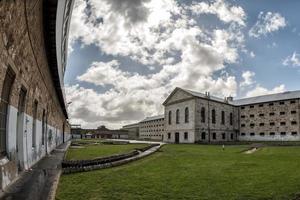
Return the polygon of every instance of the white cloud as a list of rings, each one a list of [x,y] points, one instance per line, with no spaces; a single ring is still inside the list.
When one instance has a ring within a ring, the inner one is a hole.
[[[223,0],[217,0],[212,3],[200,2],[202,3],[194,3],[190,8],[193,13],[198,14],[213,14],[217,16],[220,20],[227,23],[231,22],[235,22],[240,25],[244,26],[245,25],[246,15],[242,7],[238,6],[231,6]]]
[[[285,58],[282,63],[284,66],[288,66],[299,67],[300,65],[300,54],[297,54],[295,51],[293,54]]]
[[[268,89],[263,87],[259,85],[256,85],[256,87],[254,89],[247,92],[246,97],[251,97],[263,95],[278,93],[284,92],[285,90],[285,85],[282,84],[278,86],[273,88],[274,89],[268,90]]]
[[[174,0],[125,0],[121,2],[117,0],[92,0],[88,1],[76,0],[74,9],[70,33],[70,44],[74,44],[77,39],[84,45],[95,44],[104,54],[126,56],[143,64],[141,67],[146,67],[152,70],[152,74],[146,75],[124,71],[117,59],[109,62],[93,62],[85,73],[77,77],[79,81],[91,83],[97,86],[111,88],[104,93],[82,87],[78,85],[67,86],[67,95],[68,101],[76,102],[70,105],[70,115],[71,119],[84,125],[96,126],[104,123],[112,127],[117,127],[125,123],[129,123],[149,115],[160,114],[163,110],[161,104],[170,92],[177,86],[200,91],[210,91],[213,95],[223,96],[236,95],[237,85],[235,77],[227,74],[215,78],[214,73],[225,68],[227,63],[237,63],[239,56],[239,50],[244,49],[244,36],[241,30],[244,26],[246,15],[241,7],[231,6],[224,1],[218,0],[208,6],[211,11],[207,12],[215,15],[227,25],[221,29],[217,28],[209,31],[197,25],[194,19],[186,13],[190,10],[195,8],[194,15],[201,14],[197,5],[204,6],[202,2],[194,3],[191,7],[180,5]],[[158,66],[159,70],[154,70],[154,66]]]
[[[255,82],[253,79],[253,78],[255,75],[255,73],[250,71],[246,71],[242,73],[242,75],[243,81],[240,83],[240,87],[244,87],[249,86],[254,84]]]
[[[252,50],[250,53],[250,57],[253,58],[256,56],[254,52]]]
[[[259,12],[261,13],[258,16],[258,20],[255,25],[251,28],[249,32],[249,36],[253,37],[258,38],[263,35],[264,36],[272,32],[277,31],[280,29],[285,27],[286,26],[286,22],[285,18],[278,13],[267,12],[265,15],[263,12]]]

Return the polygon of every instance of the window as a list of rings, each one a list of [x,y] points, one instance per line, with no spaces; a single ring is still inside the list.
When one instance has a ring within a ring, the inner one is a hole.
[[[216,114],[214,108],[212,111],[212,123],[215,124],[216,122]]]
[[[188,138],[188,132],[185,132],[184,135],[184,139],[187,140]]]
[[[230,135],[231,140],[235,139],[234,138],[234,134],[232,132]]]
[[[271,116],[274,116],[275,114],[276,113],[272,112],[268,114]]]
[[[270,136],[275,136],[275,132],[270,132]]]
[[[241,115],[241,118],[245,118],[245,115]]]
[[[180,116],[180,112],[178,108],[176,111],[176,124],[179,124]]]
[[[265,115],[262,113],[260,113],[259,116],[262,117]]]
[[[255,136],[255,133],[252,132],[251,134],[250,132],[250,136]]]
[[[13,71],[9,68],[7,68],[6,74],[4,79],[2,91],[0,101],[0,146],[0,156],[2,156],[6,154],[6,141],[7,129],[6,124],[7,126],[7,122],[8,112],[7,114],[9,102],[11,93],[11,89],[15,78],[15,75]]]
[[[213,140],[216,140],[216,133],[214,131],[213,136]]]
[[[263,104],[259,104],[259,107],[263,107]]]
[[[254,114],[252,114],[251,113],[250,118],[254,118]]]
[[[280,122],[280,125],[286,125],[286,122]]]
[[[273,106],[275,104],[273,103],[269,103],[269,106]]]
[[[185,123],[188,123],[189,121],[189,109],[187,106],[185,109]]]
[[[36,127],[37,113],[38,103],[35,99],[33,107],[33,114],[32,129],[32,147],[35,147],[36,145]]]
[[[264,126],[264,123],[260,123],[259,126]]]
[[[265,134],[266,133],[262,132],[261,131],[260,136],[265,136]]]
[[[274,122],[270,122],[270,126],[274,126],[276,124]]]
[[[202,132],[201,135],[201,139],[204,140],[205,140],[206,136],[206,132]]]
[[[242,110],[246,108],[244,107],[243,105],[241,108]]]
[[[225,133],[222,133],[222,139],[225,140],[226,138],[226,137]]]
[[[171,139],[171,133],[168,133],[168,139]]]
[[[233,125],[233,113],[230,113],[230,125]]]
[[[250,108],[254,108],[254,105],[250,105]]]
[[[221,113],[221,124],[225,124],[225,112],[223,110]]]
[[[169,111],[168,120],[168,124],[171,125],[172,123],[172,111]]]
[[[285,115],[285,112],[280,112],[280,115]]]
[[[295,121],[291,121],[292,126],[293,125],[296,125],[298,123]]]
[[[278,103],[281,105],[284,105],[284,102],[282,101]]]
[[[297,134],[297,132],[291,132],[291,135],[296,136]]]
[[[280,134],[281,136],[285,136],[286,134],[286,132],[281,132]]]
[[[203,106],[201,109],[201,122],[205,123],[205,109]]]
[[[292,113],[290,114],[296,114],[296,111],[294,110],[290,112]]]
[[[291,100],[290,103],[291,104],[295,104],[297,102],[295,100]]]
[[[254,127],[255,125],[256,124],[252,123],[251,122],[250,127]]]
[[[245,133],[241,133],[241,136],[245,136],[246,134]]]
[[[245,127],[245,124],[241,124],[241,127]]]

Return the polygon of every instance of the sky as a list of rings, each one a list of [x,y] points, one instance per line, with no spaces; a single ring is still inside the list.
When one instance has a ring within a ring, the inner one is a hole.
[[[71,22],[69,36],[68,61],[65,76],[65,86],[70,122],[88,128],[95,128],[102,125],[115,129],[127,124],[138,122],[148,116],[158,115],[164,113],[162,103],[176,87],[180,87],[204,93],[208,91],[213,95],[223,98],[229,96],[236,98],[241,98],[300,89],[299,81],[300,75],[300,0],[211,0],[207,1],[169,0],[75,0]]]

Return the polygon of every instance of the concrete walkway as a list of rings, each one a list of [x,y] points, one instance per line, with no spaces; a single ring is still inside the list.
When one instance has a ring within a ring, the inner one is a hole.
[[[0,198],[4,200],[47,200],[54,199],[55,192],[59,179],[61,172],[60,165],[64,157],[65,152],[70,144],[70,142],[67,142],[57,147],[50,155],[45,157],[32,167],[32,169],[24,172],[20,175],[19,179],[7,188],[5,189],[4,193]]]

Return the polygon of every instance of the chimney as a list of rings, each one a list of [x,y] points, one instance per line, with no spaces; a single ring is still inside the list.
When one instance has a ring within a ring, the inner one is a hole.
[[[232,96],[228,96],[230,97],[227,97],[227,101],[233,101],[233,97]]]
[[[206,91],[205,94],[205,95],[208,99],[210,97],[210,93]]]

